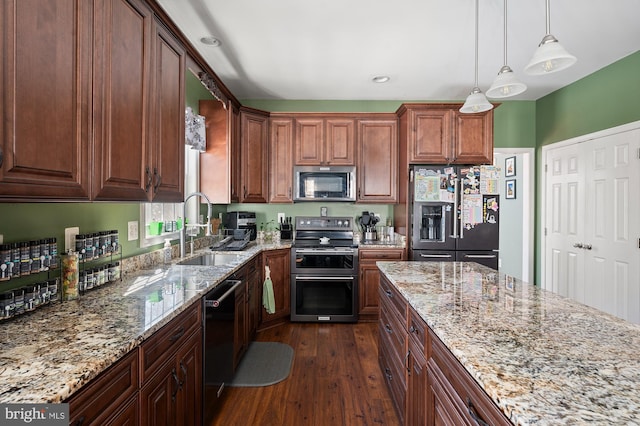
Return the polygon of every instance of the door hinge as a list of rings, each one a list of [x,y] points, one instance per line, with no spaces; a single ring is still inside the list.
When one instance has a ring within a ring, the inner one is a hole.
[[[547,236],[547,229],[545,226],[544,231],[544,236]]]
[[[546,173],[548,169],[548,165],[546,163],[544,166],[544,172]]]

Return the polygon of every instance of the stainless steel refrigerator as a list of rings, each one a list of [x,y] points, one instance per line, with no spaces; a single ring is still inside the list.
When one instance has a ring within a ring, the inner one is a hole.
[[[411,244],[413,260],[434,261],[473,261],[498,270],[500,196],[498,190],[499,170],[496,166],[453,166],[413,165],[410,171],[412,210],[412,233]]]

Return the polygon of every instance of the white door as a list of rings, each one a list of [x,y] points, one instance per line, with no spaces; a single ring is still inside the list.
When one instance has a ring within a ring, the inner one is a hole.
[[[602,137],[585,143],[586,165],[586,201],[583,249],[585,253],[585,303],[630,321],[640,323],[640,250],[637,245],[640,234],[639,216],[640,208],[640,163],[638,156],[640,145],[640,130],[633,130]]]
[[[543,222],[545,226],[543,288],[547,289],[635,323],[640,323],[640,222],[637,218],[640,211],[640,130],[637,125],[630,130],[624,125],[622,130],[611,129],[605,134],[599,134],[590,139],[585,138],[575,143],[548,148],[544,157],[547,168],[545,179],[545,215]]]
[[[584,303],[583,283],[584,279],[584,250],[578,248],[580,243],[583,239],[585,195],[584,186],[584,161],[581,152],[581,144],[572,144],[548,150],[546,158],[546,189],[547,204],[546,219],[546,245],[545,260],[546,270],[543,282],[543,288]]]

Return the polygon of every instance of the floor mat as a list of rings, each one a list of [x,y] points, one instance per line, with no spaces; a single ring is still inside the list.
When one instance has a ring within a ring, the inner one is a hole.
[[[229,385],[233,387],[253,387],[268,386],[279,382],[287,378],[290,372],[294,354],[293,348],[289,345],[275,342],[251,342],[246,353],[240,363],[233,380]]]

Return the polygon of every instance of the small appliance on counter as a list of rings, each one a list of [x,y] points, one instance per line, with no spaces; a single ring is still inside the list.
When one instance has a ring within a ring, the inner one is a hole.
[[[256,219],[256,212],[240,211],[234,211],[230,212],[225,212],[223,224],[226,230],[246,230],[250,231],[250,240],[255,240],[257,236]]]
[[[251,240],[251,231],[248,229],[236,229],[232,230],[227,230],[224,238],[210,246],[210,249],[214,251],[229,251],[242,250],[247,247]]]
[[[378,239],[377,235],[376,224],[380,221],[380,217],[371,212],[364,211],[361,216],[357,218],[358,223],[362,232],[363,242],[373,242]]]

